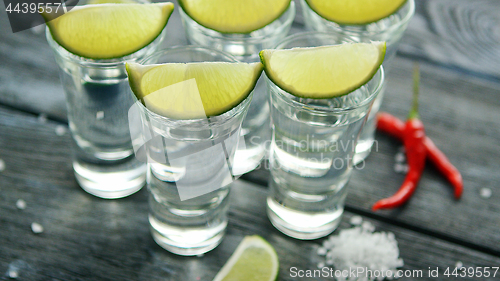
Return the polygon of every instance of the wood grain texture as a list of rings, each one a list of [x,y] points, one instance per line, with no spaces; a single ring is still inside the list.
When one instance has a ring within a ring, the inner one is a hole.
[[[315,253],[323,240],[299,241],[279,233],[269,222],[265,213],[265,202],[266,190],[254,184],[242,181],[235,182],[231,191],[231,203],[227,235],[219,247],[201,257],[182,257],[171,254],[156,245],[149,233],[147,218],[147,193],[146,188],[127,198],[116,200],[103,200],[87,194],[77,186],[73,178],[70,160],[70,135],[57,136],[54,131],[59,124],[54,122],[39,123],[35,117],[0,107],[0,158],[4,160],[6,168],[0,175],[0,224],[3,228],[0,232],[0,280],[11,280],[5,275],[10,265],[19,267],[19,281],[64,280],[97,280],[150,281],[161,280],[184,281],[211,280],[229,257],[245,235],[260,234],[275,247],[280,259],[280,280],[302,280],[290,277],[290,268],[315,269],[322,259]],[[442,273],[445,267],[454,267],[459,260],[466,266],[499,266],[500,258],[492,256],[384,222],[364,218],[376,226],[378,231],[394,231],[405,265],[403,269],[426,271],[428,267],[439,267]],[[34,234],[29,227],[32,222],[40,223],[44,228],[44,233]],[[352,214],[347,211],[339,229],[350,227],[348,222]],[[16,202],[19,198],[27,202],[26,210],[16,209]],[[436,280],[425,276],[419,280]],[[333,280],[330,278],[318,278],[314,280]],[[470,277],[460,280],[475,280]],[[495,280],[490,277],[480,280]]]
[[[496,81],[500,81],[500,2],[493,0],[480,0],[476,1],[458,0],[416,0],[417,8],[415,18],[410,22],[406,35],[402,41],[399,51],[401,55],[422,59],[437,64],[446,66],[477,75],[487,77]]]

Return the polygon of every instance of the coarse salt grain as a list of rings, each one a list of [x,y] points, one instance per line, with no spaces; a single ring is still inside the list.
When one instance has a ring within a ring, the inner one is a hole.
[[[350,224],[353,225],[361,225],[362,221],[363,221],[361,216],[354,216],[350,218]]]
[[[463,267],[463,263],[461,261],[457,261],[455,265],[455,267],[459,269]]]
[[[396,239],[393,233],[379,232],[374,232],[374,225],[366,221],[361,223],[361,226],[341,230],[337,235],[332,235],[322,243],[327,252],[325,259],[327,265],[333,265],[335,269],[341,271],[355,269],[355,273],[358,268],[367,269],[372,271],[384,271],[385,276],[392,274],[387,279],[394,279],[398,268],[404,266],[404,261],[399,256],[399,251]],[[383,277],[367,276],[364,273],[354,278],[348,277],[341,277],[337,280],[347,281],[345,280],[383,280]]]
[[[22,199],[18,199],[16,203],[16,207],[19,209],[24,210],[26,207],[26,202]]]
[[[102,120],[104,117],[104,112],[102,111],[98,111],[96,114],[96,119],[98,120]]]
[[[408,170],[408,165],[397,163],[394,166],[394,171],[398,173],[406,173]]]
[[[492,195],[492,190],[489,188],[481,188],[480,191],[480,196],[485,199],[487,199],[491,197]]]
[[[8,277],[14,279],[18,278],[19,277],[19,273],[18,273],[17,269],[9,269],[8,272]]]
[[[406,158],[404,154],[405,153],[399,152],[395,155],[395,160],[396,162],[401,163],[405,162]]]
[[[1,159],[0,160],[0,172],[3,172],[5,169],[5,161]]]
[[[63,126],[61,125],[57,125],[55,129],[56,135],[61,136],[63,136],[65,134],[66,130],[67,129]]]
[[[31,225],[31,230],[32,228],[33,233],[38,234],[43,232],[44,231],[43,226],[35,222],[34,221]]]
[[[325,248],[321,247],[319,249],[318,247],[317,254],[320,255],[325,256],[327,252],[327,250]]]

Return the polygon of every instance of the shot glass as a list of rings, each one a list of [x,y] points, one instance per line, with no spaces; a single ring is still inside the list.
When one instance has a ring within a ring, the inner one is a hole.
[[[364,25],[342,25],[327,20],[319,15],[309,7],[305,0],[299,0],[302,8],[304,21],[307,29],[324,32],[332,32],[342,34],[350,37],[357,42],[386,41],[386,55],[383,65],[386,71],[390,73],[390,64],[396,53],[398,46],[406,28],[415,11],[415,5],[414,0],[409,0],[395,13],[385,18],[373,23]],[[363,161],[370,154],[373,145],[375,141],[374,137],[375,131],[375,117],[380,107],[385,90],[383,89],[381,93],[375,101],[369,116],[367,122],[362,131],[356,148],[356,152],[354,158],[354,163],[357,164]]]
[[[263,49],[271,48],[285,38],[291,27],[295,14],[295,4],[292,0],[288,9],[276,20],[262,28],[247,34],[241,34],[221,33],[207,28],[199,24],[191,18],[180,8],[181,19],[185,30],[186,37],[191,44],[204,46],[225,52],[235,57],[237,60],[245,62],[256,62],[260,60],[258,53]],[[269,103],[263,74],[258,81],[254,91],[254,96],[246,117],[242,125],[241,134],[245,139],[245,146],[240,146],[237,151],[235,157],[235,173],[242,174],[249,172],[255,169],[267,155],[267,146],[269,145],[271,133],[269,115]]]
[[[344,96],[330,99],[313,99],[299,98],[287,92],[268,80],[271,103],[271,114],[273,133],[269,160],[271,173],[270,188],[267,200],[267,213],[270,220],[275,227],[286,235],[300,239],[316,239],[331,233],[339,224],[344,208],[344,203],[347,193],[346,185],[352,172],[353,166],[352,160],[359,134],[366,120],[374,101],[381,91],[384,79],[384,72],[382,66],[372,79],[360,88]],[[278,45],[277,49],[287,49],[295,47],[311,47],[321,45],[333,45],[345,42],[346,38],[335,34],[313,32],[291,35]]]
[[[230,184],[234,179],[231,168],[234,161],[234,156],[238,143],[241,125],[252,98],[252,93],[234,109],[217,116],[202,119],[178,120],[161,116],[149,110],[140,102],[136,102],[142,117],[142,126],[146,128],[146,133],[153,132],[150,136],[143,139],[142,143],[148,144],[148,166],[147,181],[149,193],[149,222],[152,235],[157,244],[175,254],[188,256],[202,254],[215,248],[222,241],[228,221],[227,214]],[[215,61],[236,62],[236,60],[228,55],[218,51],[196,46],[180,46],[159,51],[140,63],[146,64],[204,62]],[[135,129],[131,127],[132,134]]]
[[[146,178],[146,165],[135,158],[130,136],[128,122],[128,111],[134,102],[128,83],[125,67],[125,61],[137,61],[153,53],[162,41],[165,34],[165,30],[156,40],[133,54],[118,59],[102,59],[94,60],[77,56],[69,52],[56,42],[47,27],[46,38],[55,55],[55,59],[59,67],[62,84],[65,93],[69,126],[73,141],[73,167],[76,179],[80,186],[87,192],[98,197],[109,199],[125,197],[136,192],[144,186]]]

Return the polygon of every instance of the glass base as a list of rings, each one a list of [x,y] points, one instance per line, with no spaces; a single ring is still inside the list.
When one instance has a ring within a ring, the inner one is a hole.
[[[128,196],[140,190],[145,185],[146,179],[146,164],[138,161],[134,158],[131,158],[128,162],[115,165],[98,165],[77,160],[73,161],[73,166],[76,179],[79,185],[87,192],[95,196],[106,199],[115,199]]]
[[[267,214],[272,224],[281,232],[291,237],[303,240],[309,240],[321,238],[329,234],[335,230],[339,224],[343,213],[343,209],[339,209],[333,212],[323,213],[300,212],[283,206],[268,196],[267,201]]]
[[[191,256],[205,253],[213,249],[219,245],[224,236],[227,225],[227,220],[217,225],[197,229],[193,228],[186,229],[186,228],[172,226],[162,223],[150,214],[149,219],[151,233],[156,243],[163,248],[175,254],[186,256]]]

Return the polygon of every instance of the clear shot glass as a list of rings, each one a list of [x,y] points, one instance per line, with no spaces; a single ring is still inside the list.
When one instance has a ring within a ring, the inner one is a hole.
[[[358,42],[382,41],[386,41],[387,46],[385,59],[383,65],[386,71],[390,73],[390,64],[395,55],[401,39],[415,11],[415,5],[414,0],[409,0],[395,13],[387,17],[376,22],[364,25],[344,25],[329,21],[319,15],[309,7],[305,0],[299,0],[302,8],[304,21],[307,29],[324,32],[332,32],[342,34],[349,37]],[[370,113],[367,122],[362,131],[359,139],[354,158],[354,165],[364,161],[371,151],[375,141],[374,137],[375,131],[375,117],[380,107],[383,97],[384,89],[376,100]]]
[[[374,101],[380,93],[384,80],[384,72],[382,66],[372,79],[360,88],[344,96],[330,99],[315,99],[299,98],[287,92],[268,80],[271,103],[271,114],[273,133],[269,159],[271,172],[270,188],[267,200],[267,213],[270,220],[275,227],[286,235],[300,239],[316,239],[331,233],[339,224],[343,211],[347,191],[346,187],[353,168],[353,157],[359,134],[367,118]],[[332,34],[313,32],[291,35],[278,45],[277,49],[287,49],[295,47],[307,47],[339,44],[345,42],[345,37]]]
[[[142,188],[146,179],[146,165],[135,158],[130,136],[127,116],[129,109],[134,103],[128,83],[124,62],[140,60],[153,53],[162,41],[165,35],[165,31],[153,42],[133,54],[118,59],[100,59],[96,60],[80,57],[69,52],[56,42],[47,27],[46,34],[47,40],[55,55],[55,59],[59,67],[60,76],[66,99],[69,126],[73,141],[73,167],[76,179],[79,185],[87,192],[98,197],[110,199],[124,197],[134,193]]]
[[[295,14],[295,4],[293,0],[288,9],[276,20],[264,27],[247,34],[242,34],[222,33],[205,27],[199,24],[191,18],[183,11],[181,6],[179,9],[186,36],[188,40],[191,44],[204,46],[228,53],[235,57],[237,60],[245,62],[256,62],[260,60],[259,53],[262,49],[273,48],[279,42],[285,38],[291,27]],[[245,137],[245,146],[240,146],[237,151],[235,157],[235,173],[242,174],[249,172],[255,169],[267,155],[267,147],[270,141],[271,133],[269,115],[269,105],[264,76],[260,77],[254,91],[254,96],[246,117],[242,125],[241,135]]]
[[[202,254],[215,248],[222,241],[228,221],[227,215],[230,185],[235,178],[231,169],[238,142],[242,122],[252,98],[252,93],[237,106],[229,111],[220,115],[201,119],[178,120],[161,116],[147,109],[140,101],[136,102],[137,110],[143,119],[135,129],[131,127],[132,135],[142,136],[138,146],[147,143],[148,166],[147,181],[149,193],[149,222],[152,235],[157,244],[175,254],[188,256]],[[180,46],[158,51],[140,63],[145,64],[207,62],[217,61],[236,62],[234,58],[219,51],[197,46]],[[134,130],[141,126],[149,136],[144,137],[145,133],[134,134]],[[132,137],[135,143],[136,137]]]

